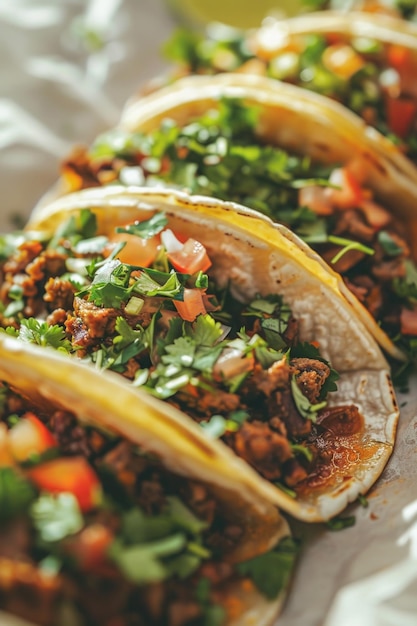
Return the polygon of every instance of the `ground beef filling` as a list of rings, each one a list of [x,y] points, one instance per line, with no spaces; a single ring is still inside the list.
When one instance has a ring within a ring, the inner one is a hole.
[[[221,556],[227,546],[236,545],[240,540],[242,529],[228,522],[214,499],[204,485],[172,474],[165,470],[156,459],[139,453],[136,447],[126,441],[109,440],[96,429],[80,427],[72,414],[58,410],[51,415],[38,415],[53,433],[64,455],[84,455],[102,478],[105,493],[117,498],[120,507],[139,506],[147,515],[154,516],[164,512],[167,496],[175,495],[200,519],[208,524],[204,542],[206,546],[212,546],[212,553],[216,560],[203,561],[201,567],[185,582],[172,578],[160,583],[148,584],[141,588],[124,579],[114,564],[106,558],[92,562],[83,561],[83,537],[88,533],[104,532],[115,537],[120,527],[120,517],[116,508],[97,508],[86,515],[84,528],[76,534],[65,537],[57,548],[59,553],[72,557],[57,574],[49,573],[38,565],[48,555],[36,543],[29,519],[22,515],[8,523],[0,522],[0,608],[42,626],[53,626],[67,620],[69,614],[78,626],[195,626],[204,619],[196,591],[199,580],[206,578],[211,584],[214,596],[237,578],[233,566],[221,560]],[[14,414],[24,414],[28,409],[27,403],[18,396],[9,393],[7,404]]]

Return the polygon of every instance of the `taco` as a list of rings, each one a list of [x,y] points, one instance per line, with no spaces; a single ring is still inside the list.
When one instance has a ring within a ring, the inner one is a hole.
[[[8,242],[14,249],[4,266],[3,294],[7,305],[1,324],[22,340],[52,346],[94,363],[97,368],[113,370],[131,380],[133,385],[166,402],[167,421],[173,406],[182,412],[182,419],[199,422],[202,438],[218,438],[257,471],[260,492],[267,500],[303,521],[321,521],[333,517],[374,483],[392,451],[398,414],[385,358],[347,300],[340,293],[338,279],[290,233],[259,214],[232,203],[166,190],[109,186],[66,196],[45,208],[29,224],[25,233]]]
[[[336,100],[363,118],[365,122],[387,136],[415,164],[417,160],[417,90],[414,78],[417,66],[417,25],[389,15],[357,11],[340,12],[334,11],[319,11],[283,20],[267,19],[259,29],[245,32],[230,30],[212,25],[206,37],[185,32],[179,32],[167,46],[168,56],[181,64],[176,76],[188,73],[214,74],[221,72],[240,72],[265,76],[294,84]]]
[[[0,337],[0,372],[2,404],[0,427],[0,617],[2,626],[14,625],[11,614],[43,626],[54,624],[77,626],[112,625],[180,626],[200,624],[272,624],[282,604],[296,552],[287,525],[275,508],[266,502],[257,491],[257,476],[218,442],[204,439],[195,424],[176,418],[175,411],[167,418],[163,405],[114,374],[77,363],[56,351],[25,344],[2,333]]]
[[[225,74],[211,77],[189,77],[148,97],[133,100],[127,105],[119,128],[99,137],[89,151],[79,151],[64,163],[60,193],[84,187],[120,183],[145,182],[150,185],[173,185],[190,191],[238,202],[267,214],[273,219],[287,225],[343,277],[345,284],[340,287],[384,348],[397,359],[406,359],[407,364],[396,367],[397,376],[417,360],[417,310],[415,304],[415,246],[417,182],[414,168],[380,135],[376,136],[361,120],[336,103],[307,91],[260,77],[235,74]]]
[[[417,4],[416,0],[411,0],[404,2],[401,0],[348,0],[347,2],[338,0],[306,0],[301,4],[305,10],[315,11],[324,10],[331,10],[347,12],[356,11],[361,11],[368,12],[372,14],[378,14],[387,15],[391,17],[407,20],[415,22],[417,11]]]

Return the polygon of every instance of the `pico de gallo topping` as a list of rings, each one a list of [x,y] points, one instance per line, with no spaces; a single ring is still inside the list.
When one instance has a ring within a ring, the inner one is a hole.
[[[405,374],[417,359],[417,268],[412,258],[412,242],[408,228],[373,198],[371,190],[363,184],[360,170],[354,162],[343,165],[325,166],[260,141],[256,134],[257,111],[235,100],[224,99],[218,108],[182,127],[167,118],[159,129],[147,135],[129,133],[119,130],[100,136],[89,151],[79,150],[63,164],[63,175],[73,189],[114,183],[123,184],[173,185],[187,190],[241,203],[255,209],[288,226],[311,246],[342,275],[348,287],[366,307],[390,337],[408,356],[408,364],[395,369],[396,381],[406,380]]]
[[[260,75],[297,85],[336,100],[357,114],[399,146],[413,162],[417,160],[417,89],[415,79],[417,68],[417,51],[392,43],[385,43],[371,37],[354,37],[340,33],[328,33],[294,34],[284,37],[278,33],[274,33],[274,24],[267,24],[257,32],[243,32],[212,25],[205,36],[181,30],[166,44],[165,51],[170,60],[180,64],[179,75],[187,73],[212,74],[223,72],[241,72]]]
[[[198,624],[223,625],[242,611],[242,601],[232,593],[235,585],[249,594],[255,587],[268,599],[274,599],[288,583],[298,547],[287,537],[273,550],[237,565],[229,564],[222,553],[240,541],[243,529],[230,521],[205,484],[170,473],[157,458],[130,442],[78,422],[75,415],[62,409],[44,413],[4,385],[1,387],[0,452],[0,609],[42,626],[65,623],[81,626],[192,626]]]
[[[148,219],[118,228],[107,236],[96,235],[94,214],[85,208],[77,217],[71,217],[52,240],[15,236],[15,247],[3,264],[1,325],[6,332],[26,341],[52,347],[92,362],[99,368],[117,372],[151,394],[176,406],[201,425],[208,437],[221,438],[265,478],[293,495],[323,489],[349,470],[352,459],[361,456],[363,419],[355,405],[328,407],[329,394],[336,390],[337,374],[320,354],[319,345],[299,342],[297,321],[280,295],[260,295],[249,302],[239,302],[233,295],[233,284],[220,290],[210,276],[211,263],[210,252],[199,240],[183,237],[169,228],[164,213],[156,212]],[[133,238],[137,238],[138,263],[134,264]],[[126,247],[120,239],[121,232],[126,238]]]

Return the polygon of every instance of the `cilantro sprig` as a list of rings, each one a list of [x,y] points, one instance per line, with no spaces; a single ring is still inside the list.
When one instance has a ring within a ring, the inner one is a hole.
[[[181,578],[187,578],[198,568],[202,561],[210,557],[211,553],[203,544],[202,533],[207,529],[207,524],[196,517],[192,511],[176,496],[167,496],[165,509],[161,514],[148,516],[139,507],[135,507],[123,513],[121,531],[110,547],[108,554],[110,558],[119,568],[127,579],[136,584],[144,584],[161,581],[171,576],[177,576]]]
[[[70,353],[75,350],[66,335],[64,328],[58,325],[48,325],[47,322],[42,322],[35,318],[21,319],[21,324],[19,329],[15,329],[14,327],[0,328],[0,332],[5,332],[10,335],[18,338],[23,342],[36,344],[45,347],[50,347],[65,353]]]
[[[21,475],[13,467],[0,467],[0,524],[10,520],[21,513],[26,512],[29,506],[36,498],[36,491],[28,480]]]

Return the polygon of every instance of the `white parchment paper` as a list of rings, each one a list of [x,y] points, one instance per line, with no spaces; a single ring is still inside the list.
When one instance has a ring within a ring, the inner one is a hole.
[[[17,214],[24,220],[36,202],[57,178],[59,162],[75,143],[90,143],[96,135],[116,122],[123,104],[133,91],[167,68],[159,50],[175,25],[162,0],[0,0],[0,184],[1,198],[0,227],[3,231],[11,228]],[[356,526],[339,532],[331,532],[323,526],[293,525],[294,533],[303,540],[303,548],[287,604],[279,622],[280,626],[417,626],[417,380],[412,381],[410,393],[398,397],[402,407],[396,449],[381,479],[369,495],[368,507],[355,506],[347,513],[356,515]]]

